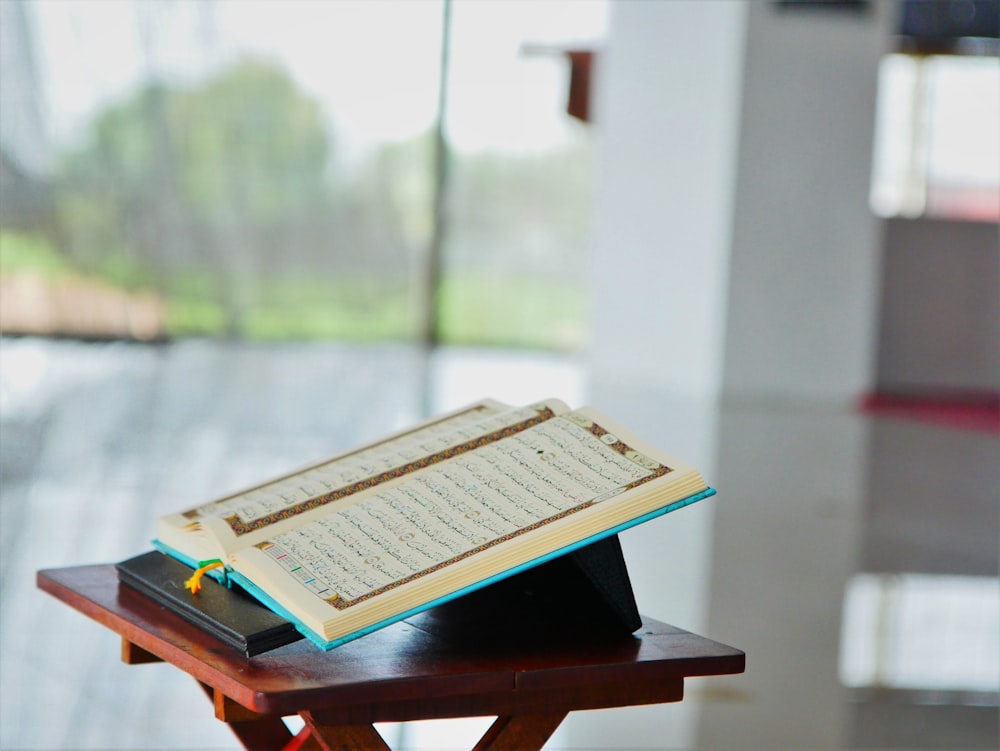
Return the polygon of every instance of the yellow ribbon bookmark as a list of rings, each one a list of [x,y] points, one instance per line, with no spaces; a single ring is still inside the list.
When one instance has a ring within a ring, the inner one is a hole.
[[[201,579],[207,571],[224,566],[223,560],[215,559],[214,560],[200,561],[199,566],[188,580],[186,580],[184,585],[186,589],[190,590],[193,595],[198,593],[201,588]]]

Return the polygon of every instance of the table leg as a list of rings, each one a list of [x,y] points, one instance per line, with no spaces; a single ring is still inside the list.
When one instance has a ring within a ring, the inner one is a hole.
[[[499,716],[472,751],[518,751],[539,750],[551,736],[568,713],[504,716]]]
[[[248,751],[279,751],[283,749],[309,749],[308,745],[294,736],[280,717],[276,717],[258,714],[240,705],[206,684],[198,682],[214,704],[216,717],[226,723],[243,746]]]
[[[201,683],[202,689],[213,699],[216,717],[228,724],[247,751],[392,751],[372,724],[325,724],[308,711],[299,713],[306,725],[295,737],[280,718],[263,715],[244,707],[208,685]],[[502,715],[498,717],[476,745],[472,751],[539,751],[566,717],[566,711],[544,714]]]
[[[285,746],[280,751],[324,751],[322,747],[310,728],[306,726]]]
[[[280,719],[268,719],[227,723],[234,734],[247,751],[280,751],[287,748],[302,749],[309,747],[300,743],[293,745],[296,739]]]
[[[133,643],[123,638],[121,644],[121,658],[124,663],[130,665],[144,664],[162,662],[162,659]]]
[[[317,721],[310,712],[302,712],[301,715],[313,737],[324,751],[392,751],[381,736],[371,724],[325,725]]]

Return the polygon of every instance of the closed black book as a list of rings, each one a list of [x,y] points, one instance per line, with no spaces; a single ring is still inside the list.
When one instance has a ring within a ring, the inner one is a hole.
[[[229,589],[209,577],[203,577],[198,595],[193,595],[183,586],[193,573],[192,569],[180,562],[158,551],[151,551],[117,564],[119,580],[146,595],[164,607],[206,631],[249,657],[273,649],[303,638],[291,622],[280,617],[238,588]]]

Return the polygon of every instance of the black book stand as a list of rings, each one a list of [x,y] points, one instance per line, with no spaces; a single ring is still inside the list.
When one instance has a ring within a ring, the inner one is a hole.
[[[412,624],[455,642],[519,644],[539,640],[571,641],[628,636],[640,628],[642,624],[617,534],[613,535],[407,619]],[[567,632],[567,623],[572,623],[572,633]]]

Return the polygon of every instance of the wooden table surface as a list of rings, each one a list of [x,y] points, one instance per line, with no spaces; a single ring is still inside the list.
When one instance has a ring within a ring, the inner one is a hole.
[[[249,659],[130,588],[119,583],[113,564],[42,570],[36,577],[40,588],[123,637],[123,657],[127,662],[166,661],[195,677],[214,698],[217,717],[229,723],[247,747],[282,747],[276,743],[249,743],[239,723],[255,724],[255,732],[283,716],[298,714],[314,729],[369,726],[375,722],[493,715],[510,718],[548,717],[552,732],[567,712],[575,710],[680,701],[685,677],[739,673],[745,669],[743,652],[649,618],[635,635],[595,639],[571,621],[549,630],[544,638],[456,638],[440,628],[431,610],[324,653],[304,640]],[[319,738],[319,748],[330,747]]]

